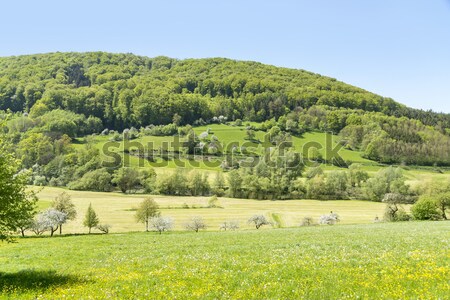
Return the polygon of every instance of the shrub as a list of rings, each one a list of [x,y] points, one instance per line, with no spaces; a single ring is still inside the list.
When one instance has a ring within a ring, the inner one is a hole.
[[[111,227],[111,225],[107,224],[100,224],[96,226],[96,230],[97,229],[103,233],[106,234],[108,234]]]
[[[38,186],[45,186],[47,183],[46,178],[47,177],[38,175],[34,177],[33,185]]]
[[[440,218],[439,214],[437,210],[438,208],[435,200],[429,197],[425,196],[426,197],[421,197],[413,206],[411,210],[414,219],[419,220],[436,220]]]
[[[112,190],[111,180],[112,178],[106,169],[98,169],[84,174],[82,178],[76,181],[71,182],[68,186],[70,189],[77,190],[88,190],[93,191],[108,192]]]
[[[332,225],[336,224],[336,223],[340,222],[340,218],[338,214],[331,212],[330,213],[330,214],[320,216],[319,219],[319,224]]]
[[[313,218],[309,217],[304,217],[301,222],[300,226],[310,226],[314,224],[314,222]]]
[[[208,207],[211,208],[220,208],[220,204],[219,200],[216,195],[212,196],[208,201]]]

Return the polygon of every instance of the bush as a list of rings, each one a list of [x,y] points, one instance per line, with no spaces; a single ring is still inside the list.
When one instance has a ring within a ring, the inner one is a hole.
[[[150,125],[148,126],[143,130],[145,135],[152,136],[167,136],[174,135],[178,133],[178,126],[172,123],[171,124],[165,125],[158,125],[160,126]]]
[[[108,140],[111,141],[121,141],[123,140],[123,136],[118,133],[114,133],[112,137]]]
[[[77,190],[86,190],[93,191],[108,192],[112,190],[111,179],[112,179],[111,175],[106,171],[108,170],[104,169],[98,169],[87,173],[79,180],[71,182],[68,186],[70,189]]]
[[[33,185],[38,186],[45,186],[47,183],[46,178],[47,177],[38,175],[34,177]]]
[[[331,212],[330,213],[330,214],[320,216],[319,220],[319,224],[333,225],[339,222],[340,222],[340,218],[338,214]]]
[[[301,226],[312,226],[314,223],[313,218],[309,217],[304,217],[301,222],[300,225]]]
[[[435,200],[429,197],[421,197],[413,206],[411,210],[414,219],[419,220],[436,220],[440,218],[438,211],[438,208]]]
[[[211,197],[208,201],[208,207],[211,208],[219,208],[221,207],[220,204],[218,197],[215,195]]]
[[[407,213],[404,209],[401,209],[397,212],[396,221],[400,222],[409,221],[411,220],[411,215]]]
[[[97,229],[103,233],[106,234],[108,234],[111,227],[111,225],[107,224],[100,224],[96,226],[96,230]]]

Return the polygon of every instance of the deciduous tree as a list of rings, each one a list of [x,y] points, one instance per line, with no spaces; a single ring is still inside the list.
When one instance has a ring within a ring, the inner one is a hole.
[[[150,197],[146,197],[140,204],[138,208],[137,209],[135,217],[136,217],[137,222],[144,223],[145,225],[146,231],[149,231],[149,226],[150,220],[154,217],[160,216],[159,215],[158,206],[154,199]]]

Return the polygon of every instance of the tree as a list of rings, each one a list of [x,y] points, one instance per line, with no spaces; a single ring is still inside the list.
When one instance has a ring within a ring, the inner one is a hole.
[[[32,221],[30,225],[30,229],[37,235],[39,236],[41,235],[47,230],[46,225],[43,220],[41,216],[40,218],[40,215],[37,215]]]
[[[185,175],[183,169],[177,168],[171,175],[159,177],[157,183],[157,187],[160,193],[168,195],[188,195],[189,190],[187,177]]]
[[[362,169],[362,165],[360,164],[353,164],[349,166],[349,175],[348,177],[351,187],[361,187],[363,183],[367,181],[369,177],[368,173]]]
[[[89,228],[89,234],[91,233],[91,229],[95,227],[99,224],[99,219],[95,211],[92,207],[92,206],[91,202],[86,212],[85,217],[83,223],[84,226]]]
[[[439,212],[440,210],[441,215],[444,220],[447,220],[446,211],[449,207],[450,209],[450,192],[445,192],[447,193],[442,193],[437,195],[436,198],[436,202]]]
[[[77,213],[75,207],[75,206],[71,200],[71,196],[66,192],[63,192],[58,195],[54,200],[52,204],[52,207],[56,210],[66,214],[66,220],[74,220],[76,217]],[[62,225],[64,224],[60,224],[59,226],[59,230],[60,236],[62,233]]]
[[[218,197],[215,195],[211,197],[208,201],[208,207],[211,208],[220,208],[220,203]]]
[[[173,222],[171,218],[159,216],[154,216],[156,217],[152,217],[149,222],[151,228],[156,231],[160,234],[165,231],[169,231],[173,226]]]
[[[21,213],[15,220],[16,225],[15,225],[18,230],[20,230],[21,236],[24,237],[26,229],[30,229],[33,223],[33,219],[36,214],[36,208],[37,196],[32,192],[28,192],[29,201],[22,201],[18,204],[17,208]],[[1,239],[1,233],[0,235],[0,241]]]
[[[347,191],[347,183],[348,181],[346,173],[342,171],[334,171],[329,173],[328,172],[326,179],[326,186],[327,184],[326,190],[329,192],[330,196],[336,199],[345,199],[348,197],[346,193]]]
[[[185,227],[187,230],[191,230],[197,232],[202,229],[206,229],[207,227],[207,226],[204,221],[201,217],[193,217],[190,222],[188,222],[185,226]]]
[[[234,231],[239,229],[239,222],[235,220],[230,220],[232,221],[227,221],[223,222],[220,226],[220,230],[224,230],[225,231],[230,230]]]
[[[248,140],[252,141],[255,140],[256,135],[254,131],[254,130],[249,129],[246,131],[246,135],[245,139]]]
[[[51,208],[43,212],[38,215],[38,222],[45,230],[49,230],[52,237],[54,234],[58,229],[63,224],[67,221],[67,214],[63,212],[57,210],[53,208]]]
[[[407,195],[409,191],[409,186],[405,184],[405,179],[402,172],[401,168],[395,168],[391,166],[385,169],[380,170],[374,177],[367,180],[364,185],[364,191],[367,199],[375,201],[381,201],[386,194],[396,194]],[[404,202],[406,199],[403,199]]]
[[[311,179],[317,176],[321,176],[324,175],[324,172],[321,166],[319,165],[320,166],[310,168],[306,173],[305,175],[307,179]]]
[[[149,225],[151,218],[159,216],[158,206],[154,199],[150,197],[146,197],[140,204],[137,210],[135,215],[137,222],[144,223],[147,233],[149,230]]]
[[[405,203],[407,198],[403,195],[398,193],[389,193],[384,196],[383,201],[381,202],[386,203],[386,208],[384,218],[387,221],[393,222],[398,221],[405,221],[409,220],[409,217],[402,207],[401,204]]]
[[[243,180],[241,176],[237,170],[232,170],[228,175],[228,180],[230,188],[229,191],[231,197],[238,197],[239,194],[241,189]]]
[[[188,185],[190,189],[192,197],[193,196],[201,195],[203,196],[209,193],[210,189],[210,187],[207,174],[203,174],[199,172],[194,171],[194,172],[190,174],[189,182]]]
[[[248,223],[252,223],[254,224],[256,229],[258,229],[263,226],[266,225],[270,225],[271,223],[266,219],[264,215],[253,215],[248,221]]]
[[[119,169],[115,171],[113,176],[112,183],[116,184],[120,189],[123,193],[125,193],[132,190],[137,188],[138,185],[140,185],[140,176],[139,171],[133,168],[125,167]]]
[[[180,125],[182,121],[182,117],[177,113],[176,112],[173,116],[172,121],[172,123],[176,125],[177,126],[179,126]]]
[[[222,172],[217,172],[215,177],[214,179],[212,191],[215,194],[219,196],[223,196],[225,192],[225,180]]]
[[[27,186],[27,173],[21,173],[17,174],[19,165],[19,161],[16,160],[10,152],[6,149],[6,145],[2,143],[1,136],[0,138],[0,240],[4,240],[11,241],[13,233],[19,228],[23,229],[25,224],[29,224],[35,214],[37,198],[35,194],[26,190]]]
[[[184,142],[185,149],[186,147],[187,154],[195,154],[195,148],[196,148],[199,141],[198,137],[197,136],[194,131],[195,130],[190,130],[187,135],[187,138],[185,144]]]

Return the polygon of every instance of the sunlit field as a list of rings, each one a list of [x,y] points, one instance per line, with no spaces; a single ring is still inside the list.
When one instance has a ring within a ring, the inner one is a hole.
[[[0,286],[1,298],[18,299],[179,299],[447,299],[450,292],[450,224],[446,222],[409,222],[405,223],[384,223],[361,225],[318,226],[286,229],[256,230],[242,230],[234,232],[200,232],[138,233],[21,239],[15,244],[0,244]]]
[[[316,220],[323,214],[327,214],[331,211],[338,213],[341,218],[341,224],[372,223],[376,216],[382,217],[385,205],[381,203],[365,201],[331,201],[299,200],[279,201],[224,198],[219,198],[221,208],[208,208],[208,197],[182,197],[157,195],[153,197],[160,207],[161,215],[173,218],[175,230],[183,230],[185,225],[192,217],[199,216],[204,219],[210,230],[219,230],[220,224],[226,221],[235,220],[239,222],[242,229],[249,229],[253,227],[246,222],[253,214],[262,214],[273,221],[273,214],[277,214],[278,227],[294,227],[299,225],[304,217],[310,217]],[[111,232],[118,232],[139,231],[144,229],[143,224],[137,224],[134,217],[136,207],[148,195],[126,195],[119,193],[105,193],[74,191],[47,187],[40,190],[38,195],[41,200],[39,204],[41,209],[48,207],[56,196],[65,191],[71,196],[78,212],[77,219],[64,225],[64,233],[81,233],[87,231],[82,225],[83,217],[90,202],[99,216],[101,223],[106,223],[112,225]]]

